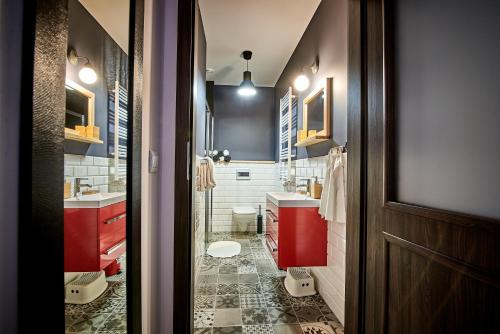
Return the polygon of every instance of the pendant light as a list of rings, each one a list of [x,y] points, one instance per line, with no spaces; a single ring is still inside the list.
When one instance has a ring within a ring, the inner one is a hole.
[[[256,94],[256,90],[254,85],[251,80],[251,73],[248,69],[248,62],[251,58],[252,56],[252,52],[247,50],[243,51],[242,55],[245,60],[246,60],[247,64],[247,70],[243,72],[243,81],[242,81],[238,90],[238,94],[244,96],[252,96]]]

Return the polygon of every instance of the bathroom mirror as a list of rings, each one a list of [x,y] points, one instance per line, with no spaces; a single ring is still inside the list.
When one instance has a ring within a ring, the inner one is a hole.
[[[301,139],[300,137],[296,146],[305,146],[321,142],[331,137],[331,118],[332,96],[332,78],[326,78],[324,83],[310,93],[303,101],[303,126],[301,132],[303,134]]]
[[[95,94],[74,82],[68,79],[66,79],[65,89],[66,87],[66,106],[65,127],[73,130],[78,125],[85,126],[94,125],[95,101]]]

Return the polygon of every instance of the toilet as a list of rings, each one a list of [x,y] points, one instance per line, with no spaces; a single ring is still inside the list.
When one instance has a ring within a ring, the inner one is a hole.
[[[232,213],[232,218],[233,228],[236,228],[240,232],[247,232],[249,224],[255,224],[256,220],[256,210],[251,207],[234,207]]]

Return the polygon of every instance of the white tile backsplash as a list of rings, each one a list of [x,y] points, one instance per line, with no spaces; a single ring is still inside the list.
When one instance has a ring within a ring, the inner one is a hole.
[[[316,285],[318,290],[325,300],[342,324],[344,323],[345,285],[345,270],[346,248],[346,224],[332,222],[328,222],[327,267],[315,267],[311,268],[312,274],[315,278]],[[296,175],[300,177],[317,177],[319,182],[323,185],[326,171],[326,164],[328,160],[328,156],[312,158],[302,159],[296,161]]]
[[[101,192],[109,192],[111,183],[113,179],[113,169],[114,160],[111,158],[88,156],[68,154],[65,154],[64,165],[64,172],[65,180],[69,181],[73,183],[74,178],[78,177],[87,178],[83,182],[93,185],[92,189],[97,189]],[[117,189],[112,190],[117,192]]]

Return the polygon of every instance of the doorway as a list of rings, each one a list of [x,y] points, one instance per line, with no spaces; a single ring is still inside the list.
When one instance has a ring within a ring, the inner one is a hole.
[[[292,5],[286,2],[276,3],[270,8],[262,2],[247,3],[201,1],[179,4],[179,18],[177,147],[176,156],[188,155],[187,161],[176,159],[177,184],[179,192],[176,196],[176,272],[192,272],[189,283],[185,276],[176,276],[175,319],[174,330],[178,332],[215,332],[256,330],[271,332],[294,331],[302,333],[314,331],[341,332],[344,305],[345,223],[318,221],[318,249],[285,263],[282,249],[299,247],[292,235],[282,242],[273,243],[271,213],[266,194],[287,193],[282,184],[288,180],[295,193],[295,181],[306,199],[311,195],[310,186],[324,182],[329,151],[336,147],[340,156],[346,141],[346,106],[345,85],[347,66],[347,17],[347,1],[300,1]],[[286,267],[311,267],[306,271],[316,278],[318,293],[312,293],[308,298],[291,296],[285,287]],[[229,258],[213,258],[206,251],[218,241],[235,242],[240,245],[240,255]],[[243,19],[256,22],[259,15],[265,15],[263,23],[275,36],[267,39],[262,30],[253,33],[250,25],[241,33]],[[213,164],[215,186],[203,188],[198,182],[204,164]],[[313,216],[318,218],[319,194],[317,200],[307,203]],[[214,123],[213,130],[206,129],[207,103]],[[314,229],[304,228],[302,240],[313,240]],[[212,135],[214,146],[207,148],[206,135]],[[233,26],[233,37],[226,36],[227,30],[226,26]],[[250,85],[244,93],[241,88],[242,79]],[[309,100],[309,117],[302,112]],[[272,52],[271,44],[284,52]],[[332,251],[327,260],[327,243]],[[190,245],[191,252],[186,254],[185,245]],[[247,94],[254,85],[255,95]],[[187,105],[193,111],[186,115]],[[336,284],[328,283],[333,276]],[[252,44],[252,39],[263,42]],[[217,12],[226,14],[217,18]],[[186,78],[194,80],[188,84]]]

